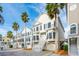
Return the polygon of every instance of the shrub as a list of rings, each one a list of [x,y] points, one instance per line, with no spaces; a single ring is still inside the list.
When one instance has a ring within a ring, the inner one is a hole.
[[[64,43],[63,48],[65,51],[68,51],[68,46],[69,45],[65,44]]]
[[[7,42],[4,43],[7,44]]]
[[[1,47],[1,50],[3,50],[3,47]]]
[[[13,48],[13,45],[9,45],[9,48]]]
[[[22,44],[22,49],[24,46],[24,44]]]

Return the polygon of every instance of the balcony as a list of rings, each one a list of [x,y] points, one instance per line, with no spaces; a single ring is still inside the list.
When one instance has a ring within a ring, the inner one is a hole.
[[[34,44],[35,43],[39,42],[39,40],[33,40]]]
[[[32,42],[30,41],[26,41],[27,44]]]
[[[47,42],[56,41],[54,39],[48,39],[46,40]]]

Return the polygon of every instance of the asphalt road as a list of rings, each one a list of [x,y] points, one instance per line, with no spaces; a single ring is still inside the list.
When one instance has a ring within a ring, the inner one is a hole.
[[[52,56],[51,53],[52,52],[45,51],[41,52],[29,51],[23,50],[19,49],[21,50],[14,49],[12,50],[10,50],[0,51],[0,56],[46,56],[44,55],[48,56],[46,55],[51,56]]]

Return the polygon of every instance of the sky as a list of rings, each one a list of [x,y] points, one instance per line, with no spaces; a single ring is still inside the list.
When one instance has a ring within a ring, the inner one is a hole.
[[[26,4],[22,3],[12,3],[14,4],[8,3],[4,3],[6,4],[3,3],[1,4],[0,4],[3,8],[3,11],[2,16],[4,17],[5,23],[2,25],[0,25],[0,35],[1,33],[4,37],[8,31],[11,31],[15,34],[14,30],[12,28],[12,23],[16,21],[19,25],[20,27],[18,31],[19,32],[20,32],[24,29],[21,28],[23,28],[23,24],[24,24],[21,19],[21,16],[22,12],[27,12],[30,19],[28,22],[27,24],[26,22],[26,27],[31,28],[32,28],[33,23],[37,20],[39,20],[36,18],[39,18],[37,17],[43,13],[47,13],[46,12],[45,8],[46,4],[38,3],[24,3]],[[62,10],[60,10],[60,15],[59,15],[61,19],[63,25],[65,29],[69,26],[68,25],[66,18],[66,12],[65,8]],[[67,36],[67,31],[66,34]]]

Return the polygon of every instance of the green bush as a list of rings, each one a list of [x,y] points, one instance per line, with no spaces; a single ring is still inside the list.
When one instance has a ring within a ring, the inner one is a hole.
[[[7,42],[4,43],[7,44]]]
[[[1,50],[3,50],[3,47],[1,47]]]
[[[9,48],[13,48],[13,45],[9,45]]]
[[[22,44],[22,48],[24,48],[24,44]]]
[[[69,45],[65,44],[64,43],[63,48],[65,51],[68,51],[68,46]]]

